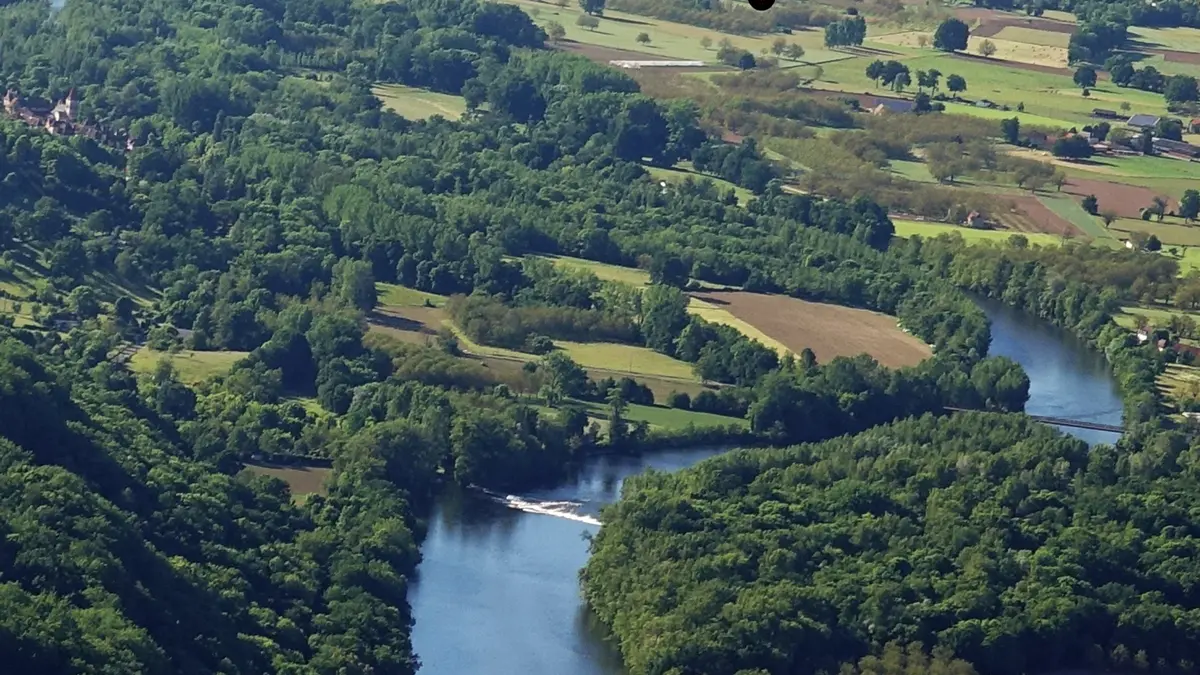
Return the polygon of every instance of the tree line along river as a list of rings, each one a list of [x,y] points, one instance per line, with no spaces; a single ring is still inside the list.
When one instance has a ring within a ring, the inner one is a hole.
[[[588,558],[586,534],[597,532],[599,508],[618,499],[623,480],[648,468],[668,471],[682,469],[722,451],[713,447],[649,453],[641,457],[601,456],[590,460],[572,481],[555,488],[521,495],[520,509],[503,503],[505,497],[449,487],[432,512],[421,564],[409,595],[414,616],[413,642],[425,675],[618,675],[624,672],[619,655],[607,642],[581,600],[578,573]],[[1119,393],[1103,356],[1066,332],[997,302],[979,300],[992,322],[991,355],[1004,355],[1020,363],[1030,377],[1030,393],[1026,411],[1031,414],[1119,425],[1123,411]],[[1067,432],[1091,444],[1116,442],[1116,433],[1063,428]]]

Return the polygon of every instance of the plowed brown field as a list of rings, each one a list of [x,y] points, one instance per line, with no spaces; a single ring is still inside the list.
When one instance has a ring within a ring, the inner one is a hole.
[[[883,365],[890,367],[911,366],[930,356],[932,352],[928,345],[899,328],[895,317],[866,310],[806,301],[781,295],[771,295],[736,291],[696,293],[692,296],[722,307],[797,353],[808,347],[814,352],[819,362],[827,362],[838,356],[854,356],[867,353]]]

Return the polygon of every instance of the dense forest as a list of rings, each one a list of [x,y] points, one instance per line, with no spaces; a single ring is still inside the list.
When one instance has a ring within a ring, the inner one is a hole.
[[[1196,518],[1196,450],[1180,435],[1164,435],[1147,447],[1120,451],[1107,445],[1093,448],[1020,416],[987,417],[977,413],[946,419],[927,416],[818,444],[779,450],[737,451],[671,475],[652,472],[627,481],[621,501],[607,509],[583,578],[588,601],[614,631],[632,673],[831,673],[895,642],[919,643],[952,652],[984,675],[1080,669],[1189,674],[1200,656],[1193,635],[1198,629],[1192,566],[1199,527]]]

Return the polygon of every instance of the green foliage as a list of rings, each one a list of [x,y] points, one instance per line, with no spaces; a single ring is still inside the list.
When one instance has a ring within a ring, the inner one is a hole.
[[[1184,530],[1195,527],[1190,510],[1196,489],[1195,454],[1178,434],[1161,435],[1131,456],[1107,446],[1093,448],[1022,417],[971,414],[949,418],[924,417],[819,444],[786,449],[731,452],[675,474],[651,472],[627,481],[622,501],[606,509],[583,579],[587,602],[615,632],[631,673],[835,672],[841,664],[860,663],[854,672],[971,672],[969,665],[949,659],[950,652],[988,674],[1120,665],[1105,656],[1120,651],[1171,668],[1187,668],[1199,655],[1185,636],[1194,629],[1188,567],[1191,553],[1163,533],[1163,517]],[[940,648],[936,670],[916,648],[904,656],[887,642],[910,639]],[[1140,619],[1146,611],[1172,619],[1151,624]],[[883,662],[860,658],[881,651]]]
[[[965,22],[956,18],[951,18],[943,21],[936,29],[933,40],[933,45],[936,49],[949,52],[965,50],[968,45],[969,29]]]

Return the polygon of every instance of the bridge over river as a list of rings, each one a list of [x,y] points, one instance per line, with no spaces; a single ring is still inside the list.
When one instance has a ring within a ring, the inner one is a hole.
[[[1118,433],[1123,433],[1124,430],[1122,426],[1094,422],[1037,415],[1027,415],[1031,418],[1041,422],[1053,425]],[[989,412],[946,406],[945,410],[952,412]]]

